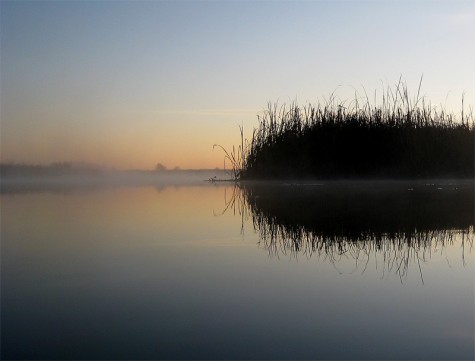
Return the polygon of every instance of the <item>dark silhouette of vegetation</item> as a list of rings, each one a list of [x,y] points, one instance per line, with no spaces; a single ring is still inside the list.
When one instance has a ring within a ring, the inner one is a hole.
[[[383,272],[395,272],[401,279],[406,276],[411,264],[416,265],[422,276],[421,263],[430,259],[432,250],[441,249],[455,241],[460,242],[463,262],[466,247],[473,247],[475,218],[474,203],[474,184],[470,181],[452,183],[448,181],[440,184],[434,183],[398,181],[390,182],[381,181],[371,182],[341,182],[318,184],[244,183],[235,187],[232,196],[228,198],[225,211],[231,209],[244,218],[251,216],[254,228],[260,237],[260,243],[273,257],[288,254],[296,257],[300,254],[309,257],[320,257],[336,265],[341,258],[354,258],[357,265],[366,266],[371,254],[380,254],[385,261]]]
[[[155,167],[155,171],[162,172],[162,171],[166,171],[167,169],[168,168],[161,163],[157,163]]]
[[[213,144],[213,149],[219,148],[225,153],[223,169],[226,170],[226,160],[231,163],[231,175],[234,181],[240,179],[242,175],[245,168],[246,160],[247,149],[249,148],[247,140],[244,140],[244,135],[243,128],[244,127],[240,126],[241,144],[237,148],[233,146],[232,150],[228,152],[224,147],[218,144]]]
[[[225,158],[230,161],[235,179],[316,178],[418,178],[441,177],[474,177],[474,120],[472,110],[465,112],[462,97],[462,110],[460,118],[433,107],[420,96],[420,86],[415,100],[410,98],[406,85],[400,80],[394,89],[388,88],[382,99],[382,105],[372,106],[366,94],[362,103],[357,96],[352,103],[339,102],[333,93],[325,104],[299,106],[295,103],[289,107],[270,104],[263,116],[258,117],[259,124],[250,141],[244,140],[241,127],[241,144],[229,152],[225,150]]]

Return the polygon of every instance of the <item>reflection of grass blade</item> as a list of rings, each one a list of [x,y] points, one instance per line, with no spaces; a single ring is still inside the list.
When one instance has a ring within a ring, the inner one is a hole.
[[[278,256],[282,254],[289,254],[294,258],[301,254],[309,258],[314,257],[327,261],[334,265],[344,258],[350,257],[355,260],[357,270],[359,260],[365,260],[364,272],[372,254],[379,253],[385,261],[383,272],[396,273],[402,280],[407,276],[411,263],[416,263],[423,281],[421,262],[427,262],[430,258],[433,251],[442,249],[454,244],[454,239],[459,239],[462,250],[462,260],[464,265],[465,249],[466,244],[473,249],[474,234],[473,229],[457,230],[450,230],[424,231],[411,233],[391,234],[362,234],[357,237],[329,236],[308,231],[302,228],[298,229],[287,229],[284,225],[269,224],[258,221],[255,225],[261,239],[260,244],[268,251],[270,256]]]

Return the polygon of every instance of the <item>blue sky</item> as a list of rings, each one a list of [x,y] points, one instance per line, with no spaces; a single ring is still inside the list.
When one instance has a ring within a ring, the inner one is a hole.
[[[434,105],[441,104],[449,111],[460,112],[461,95],[465,92],[466,103],[475,104],[475,1],[340,1],[331,1],[72,1],[1,2],[1,160],[31,163],[47,163],[55,161],[81,160],[123,168],[153,168],[158,161],[170,167],[194,168],[222,166],[223,155],[211,148],[215,142],[227,147],[238,142],[238,125],[243,124],[248,132],[257,124],[256,115],[270,101],[306,103],[322,99],[338,87],[337,94],[342,99],[353,98],[355,89],[362,91],[362,85],[370,92],[396,83],[401,74],[415,95],[420,77],[424,74],[422,92]]]

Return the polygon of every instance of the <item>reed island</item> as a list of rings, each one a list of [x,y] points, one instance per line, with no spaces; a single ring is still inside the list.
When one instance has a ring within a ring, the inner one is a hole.
[[[389,88],[384,92],[378,105],[371,105],[368,96],[357,97],[351,102],[339,101],[333,94],[324,103],[300,105],[293,103],[288,106],[269,103],[267,110],[258,117],[258,126],[254,129],[251,140],[244,138],[241,126],[241,144],[231,150],[215,145],[225,151],[225,159],[231,164],[233,179],[238,180],[302,179],[379,179],[384,178],[407,179],[432,178],[474,178],[474,155],[475,145],[473,109],[465,110],[463,97],[461,115],[455,115],[433,106],[420,96],[420,83],[417,94],[413,99],[409,96],[406,84],[400,80],[394,88]]]

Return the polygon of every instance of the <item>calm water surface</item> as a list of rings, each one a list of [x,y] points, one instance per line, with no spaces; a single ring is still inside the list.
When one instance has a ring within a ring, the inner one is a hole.
[[[394,184],[390,186],[313,184],[234,187],[228,184],[122,187],[2,192],[1,199],[1,359],[402,359],[474,359],[474,298],[473,183],[445,183],[441,184]]]

